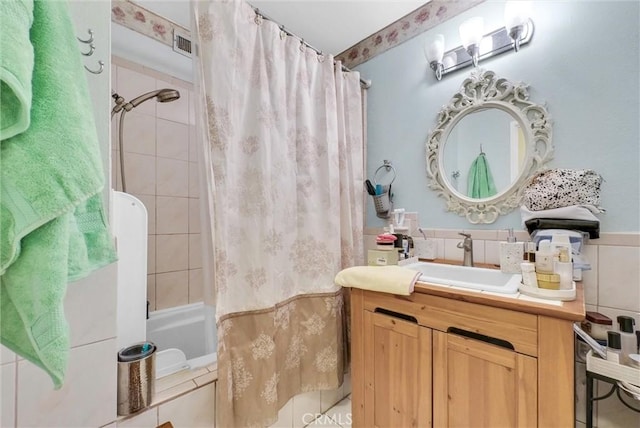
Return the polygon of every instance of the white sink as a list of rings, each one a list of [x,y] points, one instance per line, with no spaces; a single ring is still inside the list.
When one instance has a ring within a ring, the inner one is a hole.
[[[424,262],[411,263],[403,266],[404,267],[422,272],[418,280],[436,285],[460,287],[470,289],[507,294],[514,294],[518,292],[518,287],[522,279],[520,274],[508,274],[496,269],[491,269],[434,263]]]

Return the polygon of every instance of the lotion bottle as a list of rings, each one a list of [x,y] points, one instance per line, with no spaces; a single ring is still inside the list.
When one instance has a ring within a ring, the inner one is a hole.
[[[620,364],[630,365],[631,361],[629,355],[634,353],[637,348],[636,336],[633,328],[635,321],[632,317],[626,316],[618,316],[617,321],[619,325],[619,332],[621,340],[621,351]]]
[[[517,242],[512,229],[508,229],[509,234],[506,242],[500,242],[500,267],[502,272],[507,273],[521,273],[521,265],[524,253],[523,242]]]
[[[573,285],[573,265],[571,261],[566,247],[559,247],[559,253],[558,260],[554,262],[554,272],[560,276],[560,290],[568,290],[572,289]]]

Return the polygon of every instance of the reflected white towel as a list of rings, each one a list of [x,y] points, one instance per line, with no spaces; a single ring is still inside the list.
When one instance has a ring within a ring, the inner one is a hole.
[[[530,210],[524,205],[520,208],[523,226],[526,221],[537,218],[545,218],[566,219],[579,220],[600,221],[595,215],[605,211],[592,205],[577,205],[551,209],[535,211]]]
[[[421,274],[419,271],[408,269],[394,265],[392,266],[358,266],[345,269],[339,272],[335,278],[335,283],[343,287],[354,287],[373,291],[390,293],[401,295],[409,295],[413,292],[415,283]]]

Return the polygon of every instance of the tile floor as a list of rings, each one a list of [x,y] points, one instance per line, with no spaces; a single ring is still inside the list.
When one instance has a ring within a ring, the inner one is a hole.
[[[352,419],[351,406],[351,397],[349,395],[336,404],[316,419],[307,425],[308,428],[351,428]]]

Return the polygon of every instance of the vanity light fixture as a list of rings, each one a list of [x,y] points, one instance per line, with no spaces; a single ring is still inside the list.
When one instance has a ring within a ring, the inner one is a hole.
[[[534,24],[530,17],[532,1],[517,1],[507,1],[505,5],[504,18],[505,25],[489,33],[483,35],[484,31],[483,18],[477,17],[471,18],[461,24],[459,30],[462,45],[444,52],[444,36],[439,34],[430,39],[423,49],[430,67],[435,73],[437,80],[441,80],[444,75],[471,65],[477,67],[479,61],[507,52],[513,51],[518,52],[521,46],[526,44],[531,40],[534,30]]]

